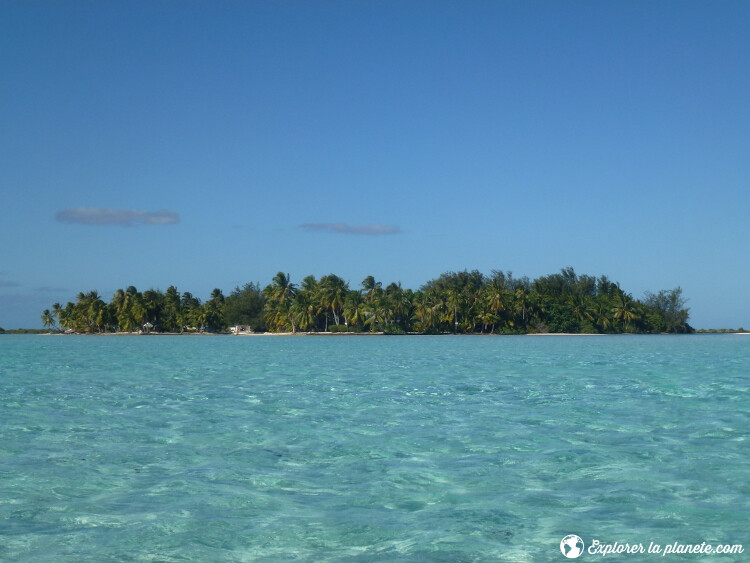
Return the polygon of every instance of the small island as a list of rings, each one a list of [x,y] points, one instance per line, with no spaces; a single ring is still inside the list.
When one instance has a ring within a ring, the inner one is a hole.
[[[689,313],[680,287],[647,294],[637,300],[605,276],[578,275],[569,267],[557,273],[531,280],[527,277],[515,278],[512,273],[494,269],[489,276],[477,271],[446,272],[415,290],[402,288],[400,283],[385,285],[368,275],[356,289],[335,273],[321,277],[307,276],[296,285],[287,273],[279,272],[265,288],[254,282],[236,288],[226,297],[220,289],[215,289],[204,303],[189,292],[180,293],[174,285],[165,290],[151,289],[141,292],[132,286],[117,290],[107,304],[96,290],[78,294],[76,302],[56,303],[42,313],[41,320],[45,327],[78,333],[155,333],[224,332],[274,333],[493,334],[543,334],[690,333],[695,331],[688,323]]]

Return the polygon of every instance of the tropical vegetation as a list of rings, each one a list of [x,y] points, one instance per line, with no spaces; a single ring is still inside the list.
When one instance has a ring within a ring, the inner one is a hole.
[[[478,271],[446,272],[417,290],[405,289],[398,283],[385,284],[368,275],[356,288],[334,273],[321,277],[307,276],[296,284],[285,272],[279,272],[266,287],[251,283],[235,288],[227,297],[217,287],[205,303],[187,291],[181,294],[175,286],[141,292],[133,286],[117,290],[107,304],[96,290],[78,294],[75,302],[55,303],[41,314],[44,327],[86,333],[123,331],[182,332],[190,331],[223,332],[231,326],[257,332],[361,332],[441,334],[608,333],[681,333],[694,332],[688,323],[689,312],[681,288],[646,293],[642,299],[636,299],[605,276],[577,275],[571,267],[560,272],[532,280],[527,277],[515,278],[512,273],[495,270],[488,276]]]

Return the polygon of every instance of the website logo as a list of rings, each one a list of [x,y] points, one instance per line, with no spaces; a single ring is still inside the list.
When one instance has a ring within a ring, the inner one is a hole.
[[[567,558],[578,558],[584,551],[584,544],[582,539],[576,535],[572,534],[564,537],[560,543],[560,549],[563,555]]]

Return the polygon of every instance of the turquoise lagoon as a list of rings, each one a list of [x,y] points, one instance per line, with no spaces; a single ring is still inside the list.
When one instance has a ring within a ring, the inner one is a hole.
[[[688,336],[510,337],[227,337],[3,336],[0,340],[0,560],[32,562],[57,561],[562,561],[560,539],[575,533],[586,543],[743,544],[745,555],[609,556],[602,560],[737,561],[750,560],[750,336]],[[585,552],[579,561],[600,559]]]

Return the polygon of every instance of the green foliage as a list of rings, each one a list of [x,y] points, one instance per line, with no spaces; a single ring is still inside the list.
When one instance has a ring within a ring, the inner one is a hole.
[[[95,291],[79,294],[75,303],[55,304],[40,316],[44,325],[78,332],[137,331],[149,322],[157,332],[207,331],[221,332],[231,325],[247,326],[256,331],[290,332],[305,331],[353,332],[368,331],[389,334],[421,333],[426,334],[457,333],[520,334],[529,332],[578,333],[681,333],[694,331],[687,322],[689,313],[680,288],[645,294],[643,301],[635,299],[606,277],[578,276],[571,267],[533,280],[513,277],[512,273],[494,269],[489,277],[477,271],[447,272],[424,284],[419,290],[403,289],[399,283],[391,283],[385,287],[372,276],[367,276],[357,288],[351,288],[343,278],[331,273],[318,280],[313,276],[306,276],[298,286],[283,272],[277,273],[270,284],[261,290],[259,284],[250,283],[234,289],[227,298],[218,287],[204,304],[187,291],[181,295],[173,285],[164,292],[152,289],[141,293],[133,286],[117,290],[107,305]]]
[[[547,304],[545,319],[544,321],[548,328],[548,331],[554,333],[576,333],[580,332],[580,325],[569,305],[567,303],[550,300]]]
[[[687,301],[682,295],[682,289],[678,287],[672,290],[663,290],[655,294],[646,291],[644,305],[649,308],[654,316],[654,321],[658,323],[659,328],[658,332],[681,333],[691,332],[692,330],[687,323],[689,313],[689,309],[685,307]]]
[[[297,292],[297,286],[291,282],[289,275],[279,271],[273,279],[271,284],[264,288],[263,295],[265,299],[264,314],[264,318],[270,329],[276,332],[280,332],[287,331],[296,332],[298,312],[292,306],[294,303]]]
[[[211,331],[222,331],[227,327],[224,318],[224,298],[220,290],[214,290],[211,299],[204,304],[187,292],[181,296],[174,286],[170,286],[166,293],[152,289],[141,293],[132,285],[125,289],[117,289],[109,303],[105,303],[95,291],[78,294],[76,302],[68,302],[64,308],[58,303],[53,304],[52,311],[46,310],[42,313],[42,321],[45,326],[59,325],[61,329],[80,333],[105,332],[182,332],[191,327],[196,327]]]
[[[242,288],[236,287],[224,301],[224,317],[227,325],[232,326],[240,325],[249,327],[256,332],[262,332],[266,330],[266,325],[263,317],[264,299],[263,294],[260,288],[259,284],[248,283]]]

